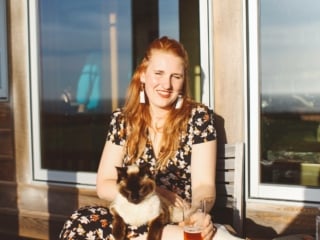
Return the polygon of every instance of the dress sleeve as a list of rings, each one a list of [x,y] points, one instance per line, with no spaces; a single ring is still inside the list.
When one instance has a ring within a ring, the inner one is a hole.
[[[125,142],[126,138],[125,125],[123,114],[120,109],[118,109],[112,113],[110,120],[109,127],[107,135],[107,141],[110,141],[115,144],[123,146]]]
[[[193,110],[192,120],[191,124],[193,131],[193,144],[197,144],[205,142],[214,140],[217,138],[215,124],[214,126],[214,121],[213,110],[210,109],[206,106],[201,105],[194,109]]]

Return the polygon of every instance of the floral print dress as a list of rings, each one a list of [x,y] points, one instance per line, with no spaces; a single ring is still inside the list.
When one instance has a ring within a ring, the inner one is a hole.
[[[155,174],[156,185],[174,192],[184,199],[191,200],[191,171],[190,173],[191,161],[192,145],[197,144],[216,139],[216,131],[214,126],[213,111],[200,103],[192,109],[190,118],[187,127],[185,136],[181,136],[181,143],[174,158],[170,159],[166,167],[160,171],[155,171],[156,165],[156,160],[152,146],[151,141],[147,142],[144,153],[137,161],[136,164],[148,164],[150,168]],[[78,239],[95,240],[100,239],[113,240],[112,231],[112,222],[113,218],[108,208],[97,206],[86,206],[75,211],[65,223],[60,234],[60,239]],[[124,133],[125,124],[122,111],[119,109],[112,114],[107,139],[115,144],[124,146],[126,139]],[[136,237],[140,234],[144,234],[148,229],[146,225],[140,226],[132,226],[128,225],[128,238]]]

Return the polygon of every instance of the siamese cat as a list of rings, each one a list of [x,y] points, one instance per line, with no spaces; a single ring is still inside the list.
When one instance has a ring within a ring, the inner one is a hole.
[[[125,167],[116,167],[118,176],[117,181],[119,192],[110,208],[114,218],[112,224],[113,228],[112,233],[116,240],[123,240],[127,239],[126,224],[129,224],[135,226],[139,226],[147,224],[149,228],[148,233],[147,240],[160,240],[164,226],[170,222],[179,222],[182,218],[180,210],[169,206],[169,203],[160,198],[155,191],[156,185],[148,166],[143,166],[132,165]],[[173,213],[174,210],[178,213]]]

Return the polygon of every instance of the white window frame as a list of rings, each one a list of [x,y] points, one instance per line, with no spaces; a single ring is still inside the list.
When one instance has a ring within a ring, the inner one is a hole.
[[[32,133],[30,137],[33,167],[33,180],[38,181],[51,182],[68,183],[80,185],[85,185],[89,187],[94,187],[96,183],[96,173],[84,172],[58,171],[50,170],[41,168],[40,135],[40,127],[39,88],[39,52],[38,11],[38,0],[31,0],[29,3],[30,55],[30,83],[31,107],[30,112]],[[213,105],[213,71],[211,62],[212,60],[212,49],[211,22],[212,4],[210,0],[205,1],[199,0],[200,18],[201,69],[204,73],[202,77],[203,85],[203,92],[202,101],[212,107]]]
[[[201,69],[203,73],[201,77],[201,80],[203,84],[202,95],[202,103],[206,104],[212,108],[214,107],[214,84],[213,53],[213,5],[213,1],[209,0],[205,1],[199,0],[199,11],[200,11],[199,15],[200,21],[199,20],[200,28],[200,57]]]
[[[0,101],[7,101],[8,99],[8,73],[7,54],[7,34],[6,13],[6,0],[0,0]]]
[[[250,112],[249,129],[250,148],[249,155],[249,190],[248,197],[254,199],[281,200],[285,201],[300,202],[314,204],[320,203],[320,189],[303,187],[304,186],[294,186],[275,184],[262,184],[259,182],[260,176],[260,119],[260,101],[259,70],[259,0],[248,1],[248,17],[249,45],[248,49],[249,60],[248,62],[249,70],[248,74],[249,78],[249,114]]]

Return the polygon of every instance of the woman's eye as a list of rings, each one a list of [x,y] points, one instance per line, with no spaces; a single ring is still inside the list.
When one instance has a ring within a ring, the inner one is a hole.
[[[182,76],[180,75],[173,75],[173,78],[177,80],[183,79],[182,78]]]

